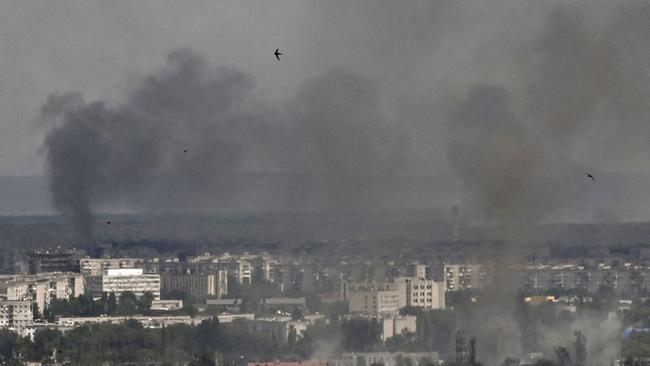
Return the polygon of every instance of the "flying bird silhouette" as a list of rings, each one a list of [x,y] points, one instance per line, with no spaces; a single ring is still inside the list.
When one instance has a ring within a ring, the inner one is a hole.
[[[591,180],[595,182],[595,178],[590,174],[588,173],[586,174],[588,178],[593,179]]]
[[[111,221],[109,220],[107,220],[107,224],[111,224]]]
[[[190,148],[189,150],[189,147],[183,150],[184,154],[185,153],[189,152]]]
[[[279,53],[279,48],[275,50],[274,54],[278,61],[280,61],[280,57],[278,57],[284,54],[280,52]]]

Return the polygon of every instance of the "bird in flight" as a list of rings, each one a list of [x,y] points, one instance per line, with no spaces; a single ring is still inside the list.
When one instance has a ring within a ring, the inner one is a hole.
[[[587,173],[586,176],[591,179],[595,182],[595,178],[591,174]]]
[[[279,53],[279,48],[275,50],[274,54],[278,61],[280,61],[280,56],[284,54],[280,52]]]
[[[189,152],[190,148],[189,150],[189,147],[183,150],[184,154],[185,153]]]
[[[111,221],[109,220],[108,219],[106,223],[108,224],[111,224]]]

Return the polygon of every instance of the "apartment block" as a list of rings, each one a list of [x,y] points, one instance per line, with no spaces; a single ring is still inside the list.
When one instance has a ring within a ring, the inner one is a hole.
[[[135,268],[141,261],[140,259],[132,258],[82,258],[80,261],[80,270],[83,275],[90,276],[99,276],[109,269]]]
[[[227,294],[227,287],[228,281],[226,271],[221,270],[214,274],[163,274],[160,276],[161,282],[161,289],[163,294],[168,294],[176,290],[182,291],[196,299],[205,299],[211,297],[215,297],[220,298]]]
[[[160,292],[161,288],[160,275],[156,274],[144,274],[143,269],[137,268],[126,268],[122,269],[108,269],[105,274],[98,276],[87,276],[87,292],[96,298],[101,297],[102,293],[109,293],[113,292],[119,298],[120,294],[128,291],[133,293],[137,296],[141,296],[148,292],[152,294],[156,300],[160,300]]]
[[[0,300],[0,327],[5,328],[5,327],[17,329],[21,329],[31,324],[33,320],[32,301],[26,300]]]

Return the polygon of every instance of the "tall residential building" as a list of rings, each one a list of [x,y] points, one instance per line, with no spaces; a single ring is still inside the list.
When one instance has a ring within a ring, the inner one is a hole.
[[[197,299],[204,299],[210,297],[215,297],[220,298],[227,293],[227,272],[222,270],[214,274],[161,274],[161,288],[163,296],[175,290],[179,290]]]
[[[443,267],[443,274],[447,292],[448,291],[456,291],[477,288],[483,288],[488,280],[487,275],[487,267],[480,264],[445,264]]]
[[[106,270],[110,269],[133,268],[142,260],[134,258],[82,258],[80,261],[80,270],[83,275],[90,276],[98,276],[103,274]]]
[[[87,276],[87,292],[96,298],[101,297],[102,293],[109,293],[114,292],[117,298],[124,292],[128,291],[133,293],[137,296],[141,296],[148,292],[152,294],[156,300],[160,300],[160,292],[161,288],[160,275],[156,274],[144,274],[143,269],[137,268],[126,268],[122,269],[108,269],[105,274],[98,276]]]
[[[16,275],[0,276],[0,299],[7,300],[28,300],[33,302],[37,308],[38,313],[42,313],[45,307],[49,305],[51,299],[67,299],[78,296],[84,292],[84,281],[83,276],[79,273],[58,273],[41,273],[34,275]]]
[[[29,254],[28,259],[30,273],[35,274],[47,272],[79,272],[80,268],[79,265],[80,255],[75,252],[54,251],[52,252],[37,252]]]
[[[32,302],[28,300],[0,300],[0,327],[5,328],[5,327],[19,329],[28,326],[33,320]]]
[[[428,280],[423,278],[417,278],[403,277],[395,280],[404,283],[402,287],[406,293],[406,300],[407,306],[418,307],[429,309],[445,309],[445,283],[432,280]]]

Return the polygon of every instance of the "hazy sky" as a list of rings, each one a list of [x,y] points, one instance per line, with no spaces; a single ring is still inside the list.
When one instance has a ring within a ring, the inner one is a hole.
[[[171,51],[189,49],[211,69],[225,65],[247,77],[247,96],[226,115],[242,121],[256,120],[260,128],[243,127],[237,136],[237,170],[326,175],[318,190],[343,192],[338,198],[343,202],[360,192],[348,186],[363,186],[379,175],[430,176],[454,174],[463,180],[468,199],[478,206],[502,202],[502,194],[515,192],[509,207],[482,207],[484,214],[515,215],[540,201],[554,211],[568,196],[582,186],[585,172],[648,173],[650,126],[648,122],[650,6],[644,1],[459,1],[453,0],[265,1],[58,1],[0,2],[0,176],[47,174],[44,138],[54,125],[39,119],[41,107],[52,93],[80,92],[85,103],[102,100],[108,111],[129,120],[129,111],[145,111],[149,120],[156,115],[133,100],[133,90],[145,90],[144,95],[155,95],[145,80],[165,80],[183,74],[167,59]],[[102,180],[119,170],[113,165],[119,155],[101,161]],[[157,161],[152,174],[186,174]],[[130,134],[95,125],[99,134],[114,134],[118,142]],[[192,138],[192,126],[170,125]],[[276,47],[285,53],[280,63],[272,55]],[[297,149],[286,149],[288,138],[300,143]],[[219,80],[219,73],[206,72],[206,80]],[[185,118],[188,110],[180,108],[171,115]],[[91,206],[109,199],[89,196]],[[147,189],[149,182],[137,181],[137,189]],[[118,196],[134,187],[118,187]],[[591,199],[608,191],[591,192]],[[225,132],[205,121],[218,134]],[[358,150],[356,140],[369,148]],[[195,169],[208,167],[203,161]],[[54,141],[65,146],[67,139]]]
[[[200,53],[215,65],[232,65],[253,75],[257,81],[257,92],[269,101],[281,101],[306,80],[334,68],[363,72],[386,86],[384,92],[400,95],[393,102],[422,114],[430,114],[445,86],[445,79],[453,78],[455,83],[486,70],[463,68],[463,64],[472,63],[482,46],[503,38],[516,38],[522,28],[536,28],[543,17],[545,7],[535,2],[526,7],[531,14],[519,17],[520,6],[509,10],[508,2],[490,3],[480,1],[460,7],[456,1],[411,1],[407,6],[397,1],[183,1],[51,1],[0,2],[0,143],[0,175],[21,175],[44,174],[43,159],[37,152],[47,129],[34,127],[39,108],[51,92],[80,91],[87,101],[104,100],[119,102],[133,81],[164,65],[167,53],[179,47],[189,47]],[[444,139],[418,134],[423,124],[437,123],[442,125],[435,135],[444,135],[444,122],[431,119],[405,124],[417,137],[414,148],[422,148],[423,152],[413,157],[415,161],[428,168],[445,168]],[[275,62],[271,52],[279,46],[286,53],[282,62]],[[509,77],[502,72],[486,75],[485,81]],[[499,56],[495,53],[482,55],[482,63]],[[509,32],[504,22],[508,23],[518,32]],[[427,96],[424,92],[435,91],[438,95]]]

